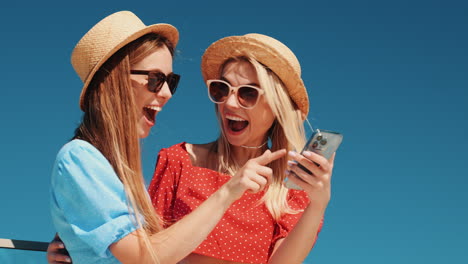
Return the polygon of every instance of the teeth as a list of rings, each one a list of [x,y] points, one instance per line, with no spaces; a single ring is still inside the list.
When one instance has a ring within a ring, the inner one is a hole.
[[[244,119],[240,118],[236,116],[228,115],[225,116],[226,118],[227,119],[235,121],[247,121]]]
[[[158,112],[162,111],[162,108],[158,106],[146,106],[144,107],[152,110]]]

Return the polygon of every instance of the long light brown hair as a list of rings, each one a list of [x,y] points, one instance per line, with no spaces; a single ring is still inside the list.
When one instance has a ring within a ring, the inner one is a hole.
[[[97,148],[109,161],[124,186],[129,202],[129,210],[133,215],[137,226],[142,228],[142,242],[148,249],[152,258],[157,262],[157,258],[150,244],[149,236],[161,230],[161,220],[155,211],[147,194],[142,173],[137,117],[138,110],[135,101],[135,95],[130,80],[130,72],[131,66],[140,61],[155,51],[166,46],[173,56],[174,46],[165,38],[156,34],[148,34],[128,44],[112,56],[98,71],[91,82],[84,99],[84,115],[81,123],[76,130],[74,138],[85,140]]]
[[[225,61],[220,69],[219,76],[222,76],[225,66],[230,63],[244,61],[249,63],[255,68],[260,86],[265,91],[264,95],[275,117],[275,121],[267,132],[267,136],[271,143],[271,152],[282,149],[293,150],[300,150],[305,143],[305,134],[301,112],[291,99],[283,83],[275,73],[251,57],[247,54],[244,56],[232,58]],[[288,189],[284,187],[283,182],[286,176],[284,172],[287,168],[287,160],[289,159],[285,156],[273,162],[269,165],[273,171],[273,180],[262,199],[274,219],[278,220],[284,213],[297,213],[297,211],[291,209],[287,202]],[[244,164],[238,164],[230,153],[231,146],[227,140],[223,129],[221,129],[221,134],[217,141],[216,147],[218,153],[219,171],[233,175]],[[260,155],[263,150],[259,150],[256,156]],[[219,113],[217,113],[219,119]]]

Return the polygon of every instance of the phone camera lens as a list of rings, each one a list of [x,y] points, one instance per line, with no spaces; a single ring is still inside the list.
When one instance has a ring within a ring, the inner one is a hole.
[[[322,135],[318,135],[317,138],[318,141],[322,140]]]
[[[318,147],[318,142],[316,141],[312,144],[312,148],[314,148],[314,149]]]
[[[322,139],[320,142],[321,145],[326,145],[327,144],[327,140],[326,139]]]

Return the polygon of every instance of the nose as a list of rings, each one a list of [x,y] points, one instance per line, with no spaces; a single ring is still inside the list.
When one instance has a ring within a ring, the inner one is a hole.
[[[167,82],[164,82],[164,83],[160,91],[156,93],[156,96],[165,100],[165,101],[169,100],[172,96],[172,94],[170,90]]]
[[[239,103],[238,105],[237,94],[234,92],[230,92],[230,93],[227,98],[225,104],[227,107],[235,109],[240,108]]]

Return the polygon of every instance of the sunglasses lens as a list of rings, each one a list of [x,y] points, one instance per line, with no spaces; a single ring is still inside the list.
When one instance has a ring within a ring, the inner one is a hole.
[[[251,87],[240,87],[238,90],[238,99],[240,104],[245,107],[253,107],[256,103],[258,99],[259,95],[259,91]]]
[[[229,89],[228,85],[222,82],[218,82],[214,81],[209,84],[209,94],[212,100],[216,102],[220,103],[225,101],[229,93]]]
[[[180,79],[180,75],[172,73],[168,75],[167,79],[168,85],[172,95],[176,92],[176,89],[178,85],[178,83]]]
[[[156,93],[160,91],[165,81],[166,77],[163,73],[159,72],[150,72],[148,75],[148,88],[150,92]]]

